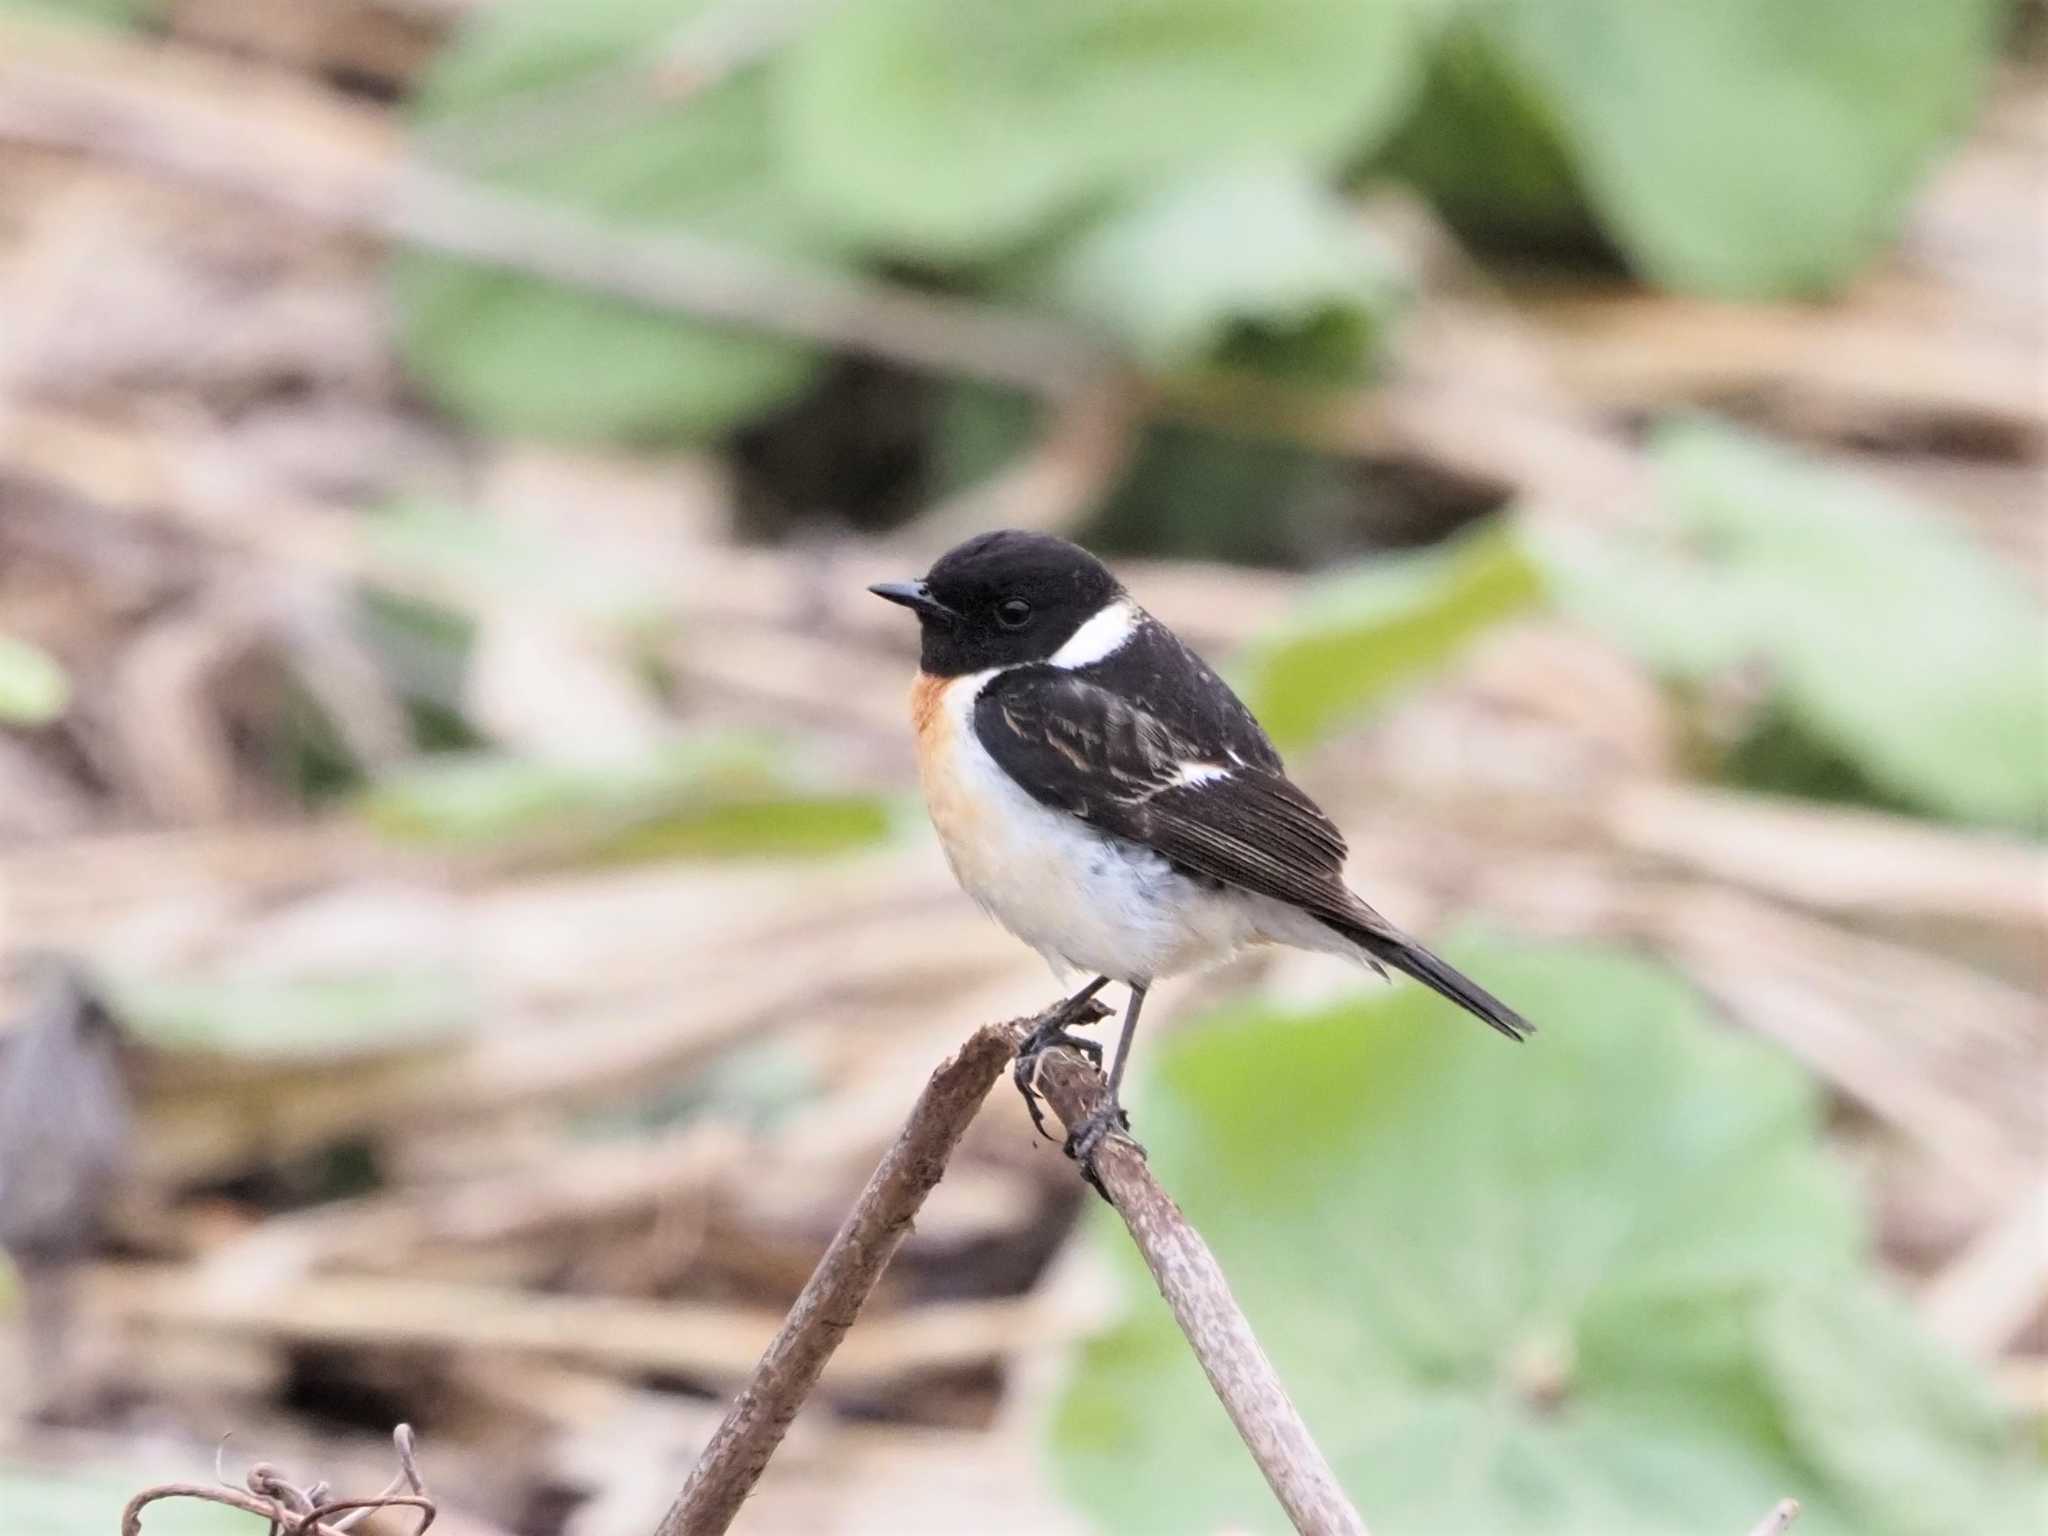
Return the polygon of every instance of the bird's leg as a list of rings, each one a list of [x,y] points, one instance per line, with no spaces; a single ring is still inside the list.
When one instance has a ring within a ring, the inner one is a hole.
[[[1128,1131],[1129,1119],[1120,1102],[1120,1084],[1128,1061],[1138,1019],[1148,988],[1134,984],[1124,1017],[1116,1054],[1109,1074],[1107,1103],[1072,1128],[1065,1144],[1066,1153],[1078,1162],[1090,1184],[1107,1200],[1107,1195],[1093,1167],[1093,1158],[1102,1141],[1114,1131]]]
[[[1026,1104],[1036,1130],[1048,1140],[1052,1139],[1044,1124],[1041,1099],[1035,1088],[1038,1059],[1042,1052],[1054,1046],[1065,1045],[1075,1050],[1099,1068],[1103,1053],[1101,1045],[1093,1040],[1070,1033],[1070,1026],[1087,1017],[1094,998],[1111,978],[1099,976],[1055,1009],[1048,1012],[1020,1047],[1013,1069],[1013,1078]]]

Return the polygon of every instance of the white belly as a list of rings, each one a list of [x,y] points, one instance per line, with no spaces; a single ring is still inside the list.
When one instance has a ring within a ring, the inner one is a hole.
[[[1185,877],[1148,848],[1091,830],[1078,819],[1033,801],[986,753],[970,728],[974,697],[991,674],[976,674],[939,685],[921,679],[916,706],[923,786],[929,810],[952,869],[963,888],[1004,927],[1042,954],[1056,970],[1077,971],[1140,984],[1220,961],[1261,936],[1258,912],[1267,903]]]

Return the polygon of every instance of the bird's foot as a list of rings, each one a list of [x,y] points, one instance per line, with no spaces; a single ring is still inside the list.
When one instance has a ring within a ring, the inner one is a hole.
[[[1104,1142],[1113,1136],[1122,1136],[1129,1141],[1129,1116],[1119,1103],[1112,1101],[1086,1117],[1070,1131],[1062,1150],[1079,1165],[1085,1179],[1106,1202],[1110,1198],[1095,1168],[1095,1156]],[[1142,1152],[1142,1147],[1133,1140],[1131,1144]]]
[[[1013,1066],[1013,1079],[1028,1109],[1035,1129],[1048,1140],[1053,1140],[1045,1125],[1042,1099],[1036,1088],[1037,1071],[1042,1053],[1059,1045],[1075,1050],[1099,1069],[1103,1060],[1103,1048],[1098,1042],[1071,1033],[1072,1025],[1095,1022],[1108,1014],[1092,993],[1068,1000],[1063,1006],[1045,1016],[1021,1045]]]

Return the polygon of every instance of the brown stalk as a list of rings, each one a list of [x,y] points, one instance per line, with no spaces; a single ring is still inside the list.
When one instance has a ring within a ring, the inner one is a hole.
[[[935,1072],[778,1333],[697,1463],[655,1536],[715,1536],[727,1530],[888,1262],[981,1103],[1037,1020],[985,1026]],[[1364,1523],[1347,1499],[1236,1304],[1215,1257],[1153,1177],[1140,1148],[1115,1136],[1098,1151],[1095,1166],[1106,1196],[1118,1210],[1223,1405],[1293,1524],[1305,1536],[1367,1536]],[[1073,1052],[1061,1048],[1041,1057],[1037,1086],[1066,1125],[1077,1124],[1106,1101],[1102,1074]]]
[[[692,1470],[682,1490],[658,1527],[657,1536],[703,1536],[726,1531],[907,1232],[926,1196],[938,1182],[957,1143],[1014,1053],[1022,1025],[985,1026],[932,1074],[898,1136],[867,1183],[782,1325]]]
[[[1224,1409],[1296,1530],[1306,1536],[1368,1536],[1367,1528],[1299,1414],[1236,1301],[1215,1255],[1154,1177],[1141,1147],[1125,1137],[1110,1137],[1099,1147],[1093,1165],[1102,1189],[1123,1221]],[[1099,1071],[1071,1050],[1059,1049],[1041,1057],[1036,1084],[1063,1123],[1071,1127],[1106,1103],[1106,1085]]]

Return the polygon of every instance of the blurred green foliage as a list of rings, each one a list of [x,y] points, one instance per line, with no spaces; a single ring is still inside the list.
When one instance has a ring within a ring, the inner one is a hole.
[[[669,1129],[703,1115],[712,1115],[723,1121],[763,1132],[790,1123],[829,1090],[828,1075],[815,1059],[785,1037],[746,1040],[713,1057],[685,1080],[669,1083],[639,1103],[598,1109],[577,1118],[578,1133],[595,1138],[641,1135],[652,1129]]]
[[[1725,427],[1690,422],[1665,431],[1654,450],[1668,523],[1620,541],[1606,535],[1554,541],[1541,553],[1561,600],[1674,680],[1698,684],[1734,667],[1755,668],[1775,707],[1765,715],[1780,763],[1789,755],[1788,731],[1818,744],[1810,759],[1839,761],[1884,796],[1939,816],[1994,825],[2036,828],[2048,817],[2048,689],[2042,685],[2048,626],[2022,582],[1954,528],[1868,483],[1821,467]]]
[[[1195,170],[1252,158],[1283,158],[1327,170],[1385,131],[1406,102],[1419,61],[1420,17],[1434,6],[1414,0],[1052,0],[853,0],[808,29],[792,49],[782,95],[795,181],[812,205],[867,248],[888,256],[946,263],[1002,255],[1074,220]]]
[[[132,26],[151,18],[161,9],[162,0],[0,0],[0,12],[13,11],[65,21],[74,21],[92,25]]]
[[[2048,819],[2048,691],[2042,680],[2048,621],[2022,581],[1946,521],[1855,475],[1827,468],[1728,427],[1695,420],[1667,428],[1652,447],[1661,498],[1656,512],[1624,535],[1593,528],[1554,532],[1529,547],[1526,531],[1507,523],[1422,554],[1386,556],[1323,579],[1284,625],[1251,647],[1236,668],[1248,700],[1282,747],[1302,748],[1363,717],[1405,683],[1439,669],[1470,637],[1548,597],[1640,658],[1673,686],[1682,717],[1698,716],[1717,680],[1737,676],[1758,697],[1735,739],[1708,745],[1699,719],[1706,773],[1749,788],[1853,802],[1989,826],[2036,830]]]
[[[1285,626],[1256,644],[1236,668],[1247,703],[1284,750],[1311,744],[1341,722],[1354,721],[1404,688],[1439,671],[1473,636],[1537,604],[1544,593],[1540,575],[1511,526],[1496,523],[1429,551],[1387,556],[1319,581]]]
[[[717,433],[788,399],[812,380],[818,359],[802,345],[652,314],[643,308],[417,252],[401,253],[393,271],[404,355],[422,382],[446,404],[490,431],[629,440]],[[821,259],[833,246],[792,195],[775,135],[768,70],[743,68],[674,111],[651,105],[587,133],[573,123],[485,175],[494,184],[641,230],[677,229],[760,249],[786,259]],[[649,55],[682,23],[717,0],[512,0],[479,13],[437,62],[413,105],[418,125],[443,135],[517,102]],[[488,125],[477,135],[479,153],[495,149]]]
[[[373,828],[393,840],[454,848],[543,851],[553,859],[602,861],[681,856],[798,855],[838,852],[882,840],[894,826],[891,808],[882,797],[810,789],[791,781],[785,765],[791,758],[765,739],[732,733],[709,733],[670,744],[644,757],[613,763],[546,761],[488,753],[445,754],[402,769],[368,789],[359,808]]]
[[[1639,0],[1508,0],[1462,6],[1441,50],[1422,113],[1405,128],[1393,165],[1414,175],[1466,231],[1494,243],[1582,246],[1598,228],[1646,279],[1667,287],[1731,296],[1818,294],[1839,286],[1891,238],[1913,187],[1935,153],[1966,126],[2011,11],[2007,0],[1716,0],[1707,4],[1646,4]]]
[[[1484,29],[1477,23],[1448,28],[1435,52],[1419,103],[1382,154],[1368,162],[1373,171],[1388,171],[1427,191],[1434,205],[1459,232],[1496,250],[1554,258],[1600,259],[1611,255],[1562,139],[1551,101],[1534,83],[1505,66],[1499,50],[1489,46]]]
[[[607,554],[607,544],[583,540],[562,525],[539,527],[445,503],[415,500],[388,506],[366,520],[363,529],[378,567],[399,570],[428,583],[437,583],[473,602],[503,602],[630,628],[656,628],[674,612],[673,576],[631,559]]]
[[[1492,245],[1582,252],[1611,243],[1651,282],[1726,295],[1816,294],[1841,285],[1891,237],[1918,176],[1966,122],[2002,33],[2009,0],[1724,0],[1700,7],[1619,0],[1121,0],[850,0],[799,20],[791,39],[685,101],[666,102],[648,73],[664,47],[717,0],[508,0],[475,17],[437,63],[414,105],[422,144],[508,188],[642,230],[688,232],[802,263],[868,264],[1038,304],[1119,341],[1141,366],[1171,372],[1222,362],[1312,377],[1356,378],[1366,367],[1393,306],[1382,266],[1359,238],[1336,185],[1347,169],[1388,169],[1415,180],[1467,232]],[[395,266],[404,350],[418,376],[444,402],[489,429],[628,440],[704,436],[755,420],[805,389],[817,358],[799,343],[685,321],[419,252]],[[516,126],[557,92],[612,79],[600,108],[539,135]]]
[[[1038,259],[1021,262],[1000,285],[1118,339],[1139,364],[1159,372],[1192,371],[1213,360],[1338,383],[1357,381],[1405,291],[1389,260],[1357,218],[1325,185],[1299,167],[1279,161],[1195,172],[1163,183],[1064,239]]]
[[[1536,1018],[1543,1031],[1527,1049],[1508,1049],[1414,986],[1305,1014],[1246,1004],[1162,1046],[1140,1102],[1152,1157],[1220,1258],[1275,1364],[1376,1532],[1506,1536],[1691,1536],[1746,1528],[1780,1497],[1797,1495],[1813,1536],[1942,1536],[1956,1530],[2013,1531],[2034,1484],[1990,1384],[1934,1346],[1869,1276],[1862,1223],[1844,1171],[1822,1150],[1819,1099],[1798,1068],[1750,1038],[1719,1030],[1691,990],[1650,961],[1591,946],[1540,947],[1494,940],[1452,945],[1453,958]],[[1128,1278],[1131,1319],[1087,1347],[1051,1426],[1055,1462],[1067,1489],[1105,1530],[1281,1529],[1281,1518],[1121,1233],[1105,1243]]]
[[[463,1033],[476,1019],[476,997],[462,980],[438,970],[386,969],[313,976],[230,975],[198,979],[112,974],[105,979],[125,1027],[134,1038],[164,1051],[205,1053],[244,1058],[321,1061],[422,1048]]]
[[[1170,553],[1178,557],[1284,567],[1310,563],[1321,550],[1354,542],[1359,500],[1356,466],[1284,441],[1233,434],[1184,423],[1160,421],[1145,426],[1121,475],[1109,486],[1076,537],[1101,553]],[[933,435],[929,479],[936,494],[949,494],[991,475],[1028,446],[1043,412],[1017,393],[963,383],[945,390]]]
[[[123,1508],[136,1491],[151,1485],[154,1474],[141,1469],[53,1470],[0,1462],[0,1510],[5,1510],[7,1536],[95,1536],[119,1530]],[[147,1536],[254,1536],[260,1528],[254,1516],[216,1504],[177,1498],[150,1505],[144,1517]]]
[[[0,725],[35,726],[46,724],[60,717],[69,704],[70,682],[62,666],[44,650],[25,641],[0,633]]]

